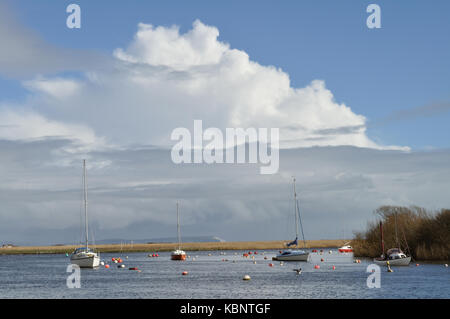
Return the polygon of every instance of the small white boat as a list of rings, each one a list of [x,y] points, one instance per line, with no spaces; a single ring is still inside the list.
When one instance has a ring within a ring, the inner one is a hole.
[[[341,253],[348,253],[353,252],[353,248],[350,245],[346,244],[343,246],[338,248],[338,251]]]
[[[72,253],[71,258],[71,263],[77,265],[81,268],[92,268],[99,267],[100,263],[100,258],[97,253],[94,252],[94,251],[87,247],[80,247],[82,248],[78,248]]]
[[[273,260],[278,261],[308,261],[309,253],[303,250],[286,250],[279,254],[275,257],[273,257]]]
[[[289,249],[282,252],[275,257],[272,258],[272,260],[279,261],[308,261],[309,256],[309,252],[305,250],[297,250],[299,249],[293,250]],[[306,248],[306,244],[302,225],[298,202],[295,185],[295,178],[293,178],[294,202],[295,226],[296,224],[296,236],[295,240],[287,244],[287,247],[295,245],[298,248],[298,243],[299,223],[300,225],[303,238],[304,248]]]
[[[87,193],[86,170],[86,163],[83,159],[83,176],[84,198],[85,222],[85,246],[76,249],[71,255],[70,259],[72,264],[76,264],[81,268],[97,268],[100,264],[100,256],[89,247],[88,225],[87,202]]]
[[[385,266],[408,266],[411,261],[411,256],[407,256],[400,248],[392,248],[388,250],[384,255],[384,245],[383,226],[380,220],[380,228],[381,250],[382,252],[381,257],[373,259],[373,262],[378,265]],[[396,240],[399,245],[397,237],[397,224],[395,225],[396,233]]]
[[[385,258],[382,257],[374,259],[374,263],[378,265],[385,266],[386,266],[388,261],[390,266],[407,266],[410,264],[411,260],[411,256],[407,256],[401,249],[397,248],[392,248],[387,251]]]
[[[183,261],[186,260],[186,253],[182,250],[181,249],[181,236],[180,232],[179,213],[179,207],[178,203],[176,204],[177,210],[177,227],[178,245],[178,249],[172,252],[171,256],[171,260],[179,260]]]

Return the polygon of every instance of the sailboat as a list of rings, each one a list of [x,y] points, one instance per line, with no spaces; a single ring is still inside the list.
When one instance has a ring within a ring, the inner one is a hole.
[[[397,235],[397,230],[396,215],[395,217],[395,221],[396,241],[398,248],[392,248],[388,250],[385,255],[384,250],[384,242],[382,222],[380,221],[381,250],[382,252],[381,257],[377,258],[373,260],[375,264],[383,266],[389,265],[390,266],[408,266],[411,260],[411,256],[408,256],[401,250]]]
[[[72,264],[76,264],[81,268],[94,268],[100,266],[100,255],[90,248],[89,249],[88,224],[87,196],[86,164],[86,161],[83,159],[83,175],[84,201],[85,223],[85,246],[76,249],[71,255],[70,259]]]
[[[288,249],[288,250],[282,252],[275,257],[272,258],[272,260],[281,261],[308,261],[309,252],[302,250],[297,249],[295,250]],[[286,247],[294,246],[294,245],[298,248],[298,241],[299,225],[300,223],[302,233],[304,248],[306,248],[306,244],[301,220],[298,201],[296,191],[295,184],[296,180],[293,178],[294,203],[295,208],[294,208],[296,231],[296,237],[293,241],[288,243]]]
[[[172,252],[171,256],[171,260],[185,260],[186,258],[186,253],[182,250],[181,249],[181,237],[180,233],[179,214],[179,207],[178,203],[176,204],[177,210],[177,230],[178,244],[178,248],[174,251]]]

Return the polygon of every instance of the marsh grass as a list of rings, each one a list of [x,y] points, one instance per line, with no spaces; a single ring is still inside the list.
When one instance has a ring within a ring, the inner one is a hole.
[[[289,241],[249,241],[245,242],[208,242],[182,243],[182,249],[186,251],[223,250],[246,250],[251,251],[269,249],[285,249],[285,244]],[[92,246],[100,252],[108,252],[112,253],[121,252],[155,252],[172,251],[178,247],[178,243],[150,243],[146,244],[127,244],[123,245],[119,244],[101,245]],[[8,248],[0,248],[0,254],[59,254],[70,253],[80,245],[56,245],[54,246],[20,246]],[[348,240],[312,240],[306,242],[308,248],[334,248],[340,246]]]

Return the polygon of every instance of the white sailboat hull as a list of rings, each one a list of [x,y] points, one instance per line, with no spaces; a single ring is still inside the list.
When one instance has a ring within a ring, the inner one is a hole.
[[[309,253],[307,252],[299,251],[301,252],[294,251],[287,254],[280,254],[275,257],[272,258],[272,260],[279,261],[308,261],[309,255]]]
[[[100,263],[100,258],[97,254],[93,254],[91,255],[87,255],[81,256],[75,255],[71,256],[71,263],[77,265],[81,268],[94,268],[99,267]]]
[[[390,266],[407,266],[409,265],[411,261],[411,257],[410,256],[408,257],[398,259],[384,260],[375,259],[373,260],[375,264],[382,266],[387,266],[387,261],[389,261]]]

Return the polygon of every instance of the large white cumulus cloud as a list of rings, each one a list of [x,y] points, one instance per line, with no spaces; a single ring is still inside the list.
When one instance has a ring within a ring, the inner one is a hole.
[[[252,61],[246,53],[218,40],[219,32],[217,28],[208,26],[197,20],[190,31],[181,35],[178,26],[164,27],[140,23],[136,35],[127,48],[119,48],[114,51],[115,64],[112,68],[93,69],[80,79],[71,79],[59,77],[51,78],[41,77],[24,82],[25,86],[33,91],[33,96],[27,103],[50,121],[59,123],[74,122],[91,128],[95,133],[112,143],[125,144],[150,144],[167,145],[171,143],[170,134],[175,127],[192,127],[194,119],[202,119],[206,127],[280,128],[281,147],[291,147],[321,145],[348,145],[373,148],[396,148],[376,144],[367,137],[364,116],[356,114],[347,106],[335,101],[332,92],[328,90],[323,80],[313,80],[306,88],[291,88],[289,74],[273,66],[264,66]]]

